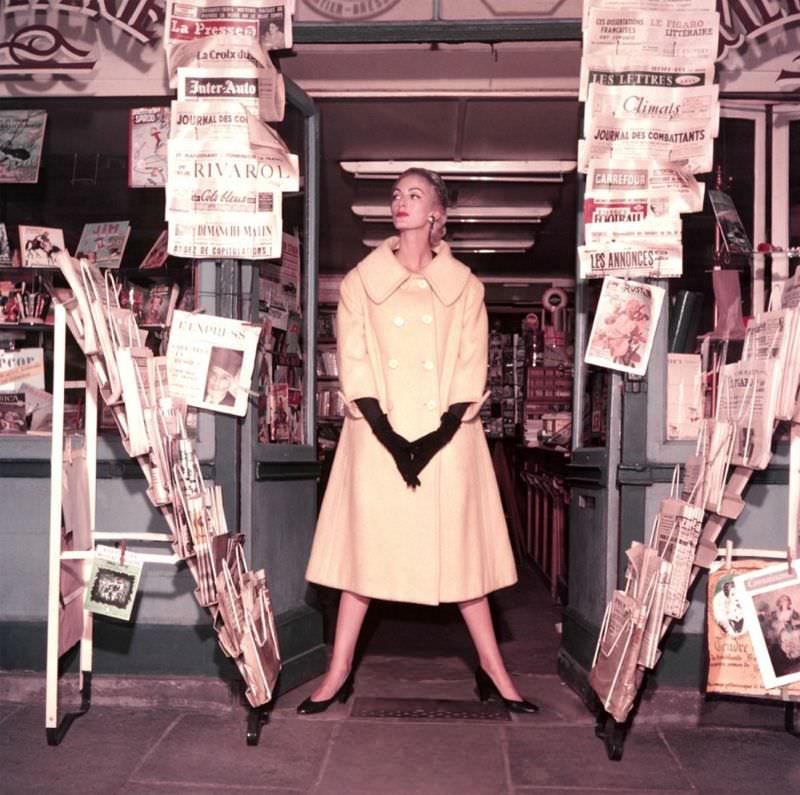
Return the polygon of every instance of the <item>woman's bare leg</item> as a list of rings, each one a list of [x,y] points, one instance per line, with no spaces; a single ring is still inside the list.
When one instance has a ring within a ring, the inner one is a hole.
[[[487,596],[476,599],[459,603],[459,608],[464,619],[478,654],[480,665],[494,682],[504,698],[511,700],[521,700],[521,697],[507,671],[498,646],[492,620]]]
[[[366,613],[370,603],[370,599],[348,591],[343,591],[340,598],[332,658],[329,668],[322,681],[311,697],[313,701],[322,701],[333,697],[345,680],[351,670],[355,648]]]

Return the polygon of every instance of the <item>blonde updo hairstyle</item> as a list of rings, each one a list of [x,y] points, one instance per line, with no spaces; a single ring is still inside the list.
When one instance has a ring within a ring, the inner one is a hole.
[[[446,217],[449,204],[449,197],[446,185],[442,177],[434,171],[420,167],[411,167],[401,173],[393,184],[393,190],[403,178],[410,176],[419,176],[428,182],[434,190],[437,199],[442,211],[440,218],[430,217],[430,231],[429,236],[431,248],[435,248],[442,240],[446,234]]]

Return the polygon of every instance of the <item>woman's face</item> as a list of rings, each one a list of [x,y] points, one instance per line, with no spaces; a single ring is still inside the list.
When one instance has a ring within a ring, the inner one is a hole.
[[[429,217],[434,214],[438,219],[442,214],[442,209],[440,205],[433,186],[423,177],[415,174],[410,174],[398,181],[392,191],[391,207],[392,219],[395,229],[399,232],[430,227]]]

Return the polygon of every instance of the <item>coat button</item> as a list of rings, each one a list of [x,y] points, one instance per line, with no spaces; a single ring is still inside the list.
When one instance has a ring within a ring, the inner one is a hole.
[[[400,327],[402,327],[405,323],[404,317],[398,316],[396,317],[395,317],[393,321],[395,326]]]
[[[421,319],[424,324],[428,325],[432,323],[433,319],[432,315],[428,314],[426,314],[421,317]]]
[[[434,365],[432,361],[428,360],[426,360],[423,364],[424,368],[429,371],[433,369]]]
[[[419,279],[417,283],[420,288],[423,289],[428,287],[428,282],[424,279]]]
[[[399,363],[397,359],[391,358],[388,362],[388,367],[392,369],[396,369],[398,367]]]
[[[436,401],[434,400],[430,400],[424,405],[430,410],[432,410],[436,408]]]

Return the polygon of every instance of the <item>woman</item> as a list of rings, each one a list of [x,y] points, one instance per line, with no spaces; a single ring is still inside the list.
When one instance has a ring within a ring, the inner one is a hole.
[[[496,694],[515,712],[536,712],[538,707],[521,699],[504,666],[493,630],[487,593],[516,582],[516,570],[490,456],[478,413],[486,394],[488,327],[481,283],[465,265],[453,258],[443,237],[448,200],[444,181],[434,172],[416,168],[405,171],[394,184],[391,203],[392,220],[398,236],[385,241],[342,279],[337,317],[337,360],[346,417],[320,513],[307,573],[308,581],[342,590],[333,653],[329,670],[316,691],[297,708],[302,715],[322,712],[335,700],[346,701],[353,689],[352,661],[357,638],[371,598],[429,604],[457,601],[481,660],[475,678],[482,701]]]

